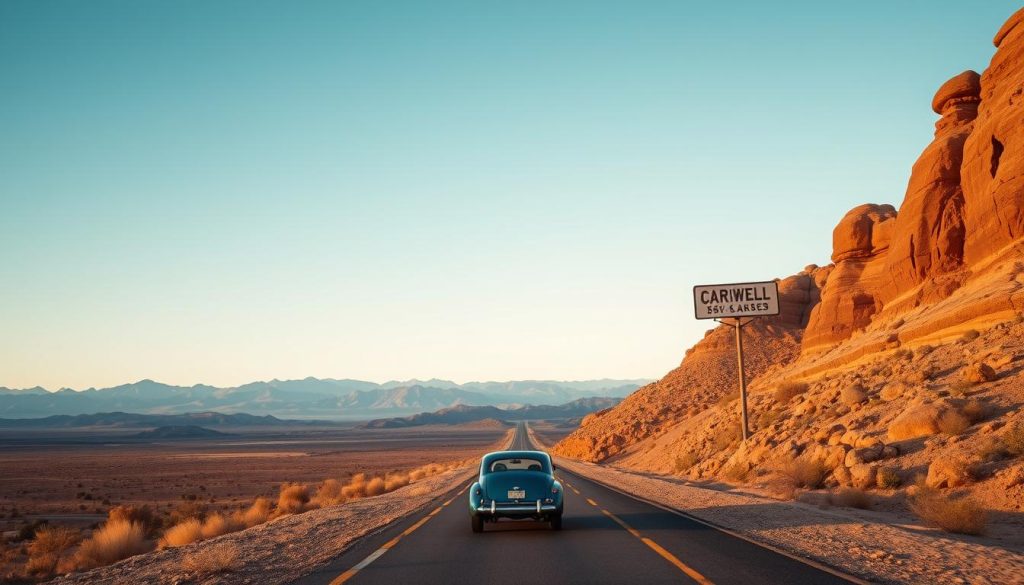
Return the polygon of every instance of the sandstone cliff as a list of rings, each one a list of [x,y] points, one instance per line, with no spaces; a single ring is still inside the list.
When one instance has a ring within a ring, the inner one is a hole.
[[[972,460],[979,486],[986,486],[996,507],[1020,507],[1024,501],[1024,464],[986,459],[971,444],[1002,441],[996,431],[1024,424],[1024,194],[1024,12],[1012,16],[995,37],[996,52],[984,73],[962,72],[940,85],[930,104],[938,116],[934,138],[914,163],[900,208],[881,203],[864,204],[845,213],[833,232],[831,266],[809,268],[779,283],[786,296],[784,315],[759,322],[745,337],[754,439],[744,446],[737,439],[737,403],[729,398],[737,383],[732,329],[719,326],[689,351],[679,366],[659,381],[640,389],[617,407],[591,416],[553,450],[563,455],[663,473],[747,480],[767,472],[760,464],[802,456],[825,464],[830,484],[874,487],[881,460],[898,471],[898,481],[910,482],[917,473],[932,475],[934,464],[958,458]]]

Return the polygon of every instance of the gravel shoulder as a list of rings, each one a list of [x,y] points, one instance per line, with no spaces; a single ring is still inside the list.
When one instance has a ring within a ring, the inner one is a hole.
[[[926,527],[901,523],[885,514],[842,508],[824,508],[798,502],[785,502],[745,493],[737,493],[687,485],[678,479],[635,473],[612,467],[556,457],[556,465],[619,490],[682,512],[760,543],[870,581],[882,583],[1024,584],[1024,553],[990,544],[982,538],[946,534]]]

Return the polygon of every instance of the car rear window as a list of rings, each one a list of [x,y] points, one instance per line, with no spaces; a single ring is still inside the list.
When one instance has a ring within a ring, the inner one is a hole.
[[[538,459],[528,458],[503,458],[491,461],[486,472],[490,473],[508,471],[530,471],[545,472],[545,463]]]

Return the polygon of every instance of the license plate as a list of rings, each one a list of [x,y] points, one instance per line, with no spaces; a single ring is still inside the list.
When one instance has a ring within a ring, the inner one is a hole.
[[[506,493],[508,493],[508,499],[525,499],[526,495],[525,490],[510,490]]]

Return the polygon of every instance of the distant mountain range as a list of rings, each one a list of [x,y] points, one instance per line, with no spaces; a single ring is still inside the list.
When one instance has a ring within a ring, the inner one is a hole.
[[[623,399],[606,397],[580,398],[561,405],[528,405],[515,408],[503,409],[492,406],[457,405],[432,412],[427,412],[405,417],[386,418],[372,420],[362,425],[367,428],[397,428],[438,424],[459,424],[476,421],[491,420],[507,421],[512,420],[577,418],[617,405]]]
[[[78,391],[67,389],[51,392],[39,387],[24,389],[0,388],[0,418],[21,418],[117,412],[149,414],[179,414],[209,411],[326,419],[362,419],[413,414],[461,405],[515,408],[530,404],[559,404],[596,396],[624,397],[649,380],[540,381],[474,382],[459,384],[444,379],[393,381],[382,384],[357,380],[305,378],[301,380],[277,380],[255,382],[236,387],[222,388],[207,385],[175,386],[149,380],[108,388]]]
[[[227,414],[215,412],[201,412],[169,415],[116,412],[102,412],[102,413],[71,415],[54,415],[46,417],[26,418],[0,418],[0,428],[47,429],[100,427],[112,429],[121,428],[183,427],[200,426],[222,426],[245,427],[270,426],[307,426],[324,422],[322,421],[281,419],[270,415],[256,416],[244,413]]]

